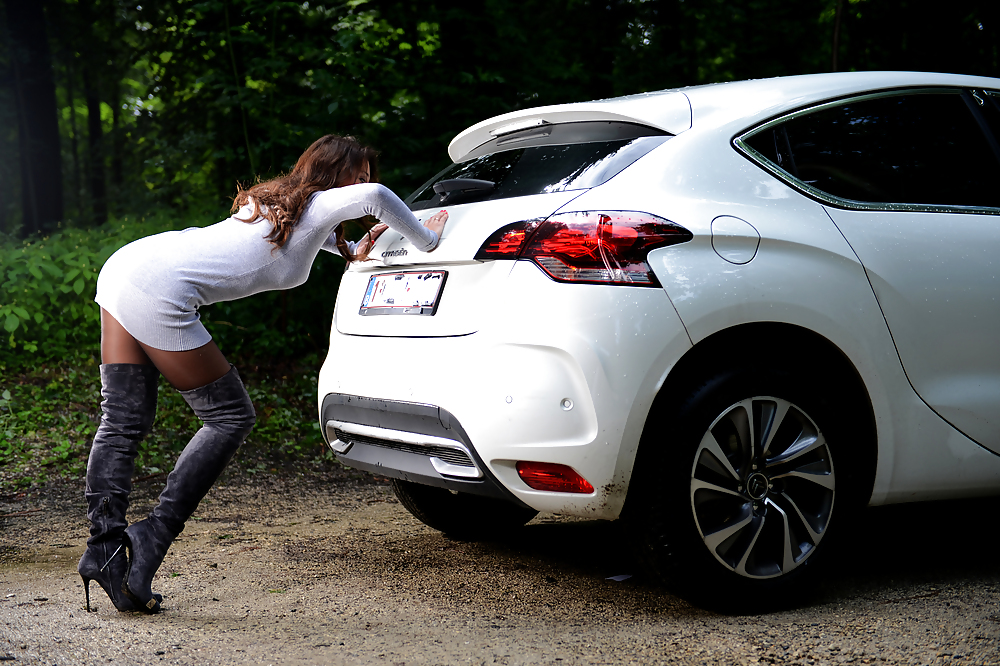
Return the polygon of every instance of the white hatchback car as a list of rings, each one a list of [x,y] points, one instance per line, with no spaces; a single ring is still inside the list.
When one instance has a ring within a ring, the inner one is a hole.
[[[451,214],[440,248],[426,255],[389,231],[380,238],[372,262],[355,264],[342,276],[329,353],[319,378],[320,424],[342,463],[390,477],[401,502],[422,521],[445,532],[479,536],[524,523],[539,511],[627,521],[643,560],[675,590],[698,603],[750,610],[783,598],[814,570],[865,505],[1000,494],[1000,80],[944,74],[875,72],[826,74],[718,84],[518,111],[479,123],[456,136],[448,150],[454,163],[406,200],[422,218],[445,207]]]

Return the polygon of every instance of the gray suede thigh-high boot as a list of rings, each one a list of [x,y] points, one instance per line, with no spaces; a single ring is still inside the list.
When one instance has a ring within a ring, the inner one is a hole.
[[[121,589],[138,609],[148,613],[160,612],[160,603],[151,593],[152,579],[164,559],[170,545],[183,529],[186,520],[190,517],[247,436],[255,423],[256,415],[250,399],[235,367],[231,367],[229,372],[221,378],[203,387],[181,392],[184,399],[203,423],[203,427],[197,432],[182,452],[159,497],[159,503],[145,520],[130,525],[125,531],[124,539],[128,554],[128,565]]]
[[[91,610],[89,583],[95,579],[108,595],[115,607],[121,611],[135,609],[130,600],[121,594],[121,585],[127,566],[125,553],[121,546],[132,483],[135,459],[141,439],[150,431],[155,416],[159,371],[152,365],[118,363],[101,365],[102,418],[93,442],[88,461],[85,493],[91,525],[86,551],[78,563],[78,569],[85,587],[87,610]]]

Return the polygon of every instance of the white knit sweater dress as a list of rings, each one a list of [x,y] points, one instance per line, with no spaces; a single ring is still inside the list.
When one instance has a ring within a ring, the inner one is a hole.
[[[211,341],[211,336],[200,321],[199,306],[233,300],[268,290],[289,289],[305,282],[320,248],[338,254],[333,233],[338,224],[370,214],[411,241],[417,250],[429,252],[438,244],[437,234],[423,226],[396,195],[380,184],[358,184],[315,193],[281,249],[263,239],[273,228],[263,217],[250,224],[234,218],[248,218],[253,208],[247,205],[234,216],[208,227],[171,231],[136,240],[117,251],[104,265],[98,279],[96,300],[137,340],[158,350],[173,351],[193,350]],[[348,244],[353,253],[357,244]]]

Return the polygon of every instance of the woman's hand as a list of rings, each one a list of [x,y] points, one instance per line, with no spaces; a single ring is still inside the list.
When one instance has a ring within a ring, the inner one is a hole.
[[[388,229],[387,224],[379,223],[372,227],[366,235],[359,241],[355,251],[356,256],[363,260],[367,258],[369,253],[380,235]]]
[[[446,210],[441,210],[424,222],[424,226],[430,229],[436,233],[440,239],[446,222],[449,216]]]

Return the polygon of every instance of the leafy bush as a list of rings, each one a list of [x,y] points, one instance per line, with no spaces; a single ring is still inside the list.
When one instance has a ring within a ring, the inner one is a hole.
[[[4,471],[0,483],[15,481],[15,485],[28,485],[45,481],[54,471],[57,476],[81,477],[85,473],[89,444],[96,430],[99,399],[99,375],[95,364],[91,362],[77,367],[40,367],[27,375],[7,374],[0,388],[0,466]]]
[[[17,241],[0,235],[0,322],[7,337],[5,345],[0,345],[0,368],[9,363],[17,365],[73,356],[83,351],[94,351],[99,340],[99,308],[93,300],[100,268],[111,254],[125,244],[139,237],[182,226],[183,221],[162,214],[148,217],[124,217],[94,229],[66,228],[50,236]]]
[[[96,246],[89,245],[80,231],[73,230],[40,240],[17,245],[8,241],[0,244],[0,265],[3,269],[0,286],[0,322],[8,335],[8,349],[36,353],[43,341],[56,344],[60,349],[51,349],[54,353],[81,342],[80,335],[98,320],[97,309],[83,297],[85,291],[92,292],[98,269],[113,249],[106,234]]]

